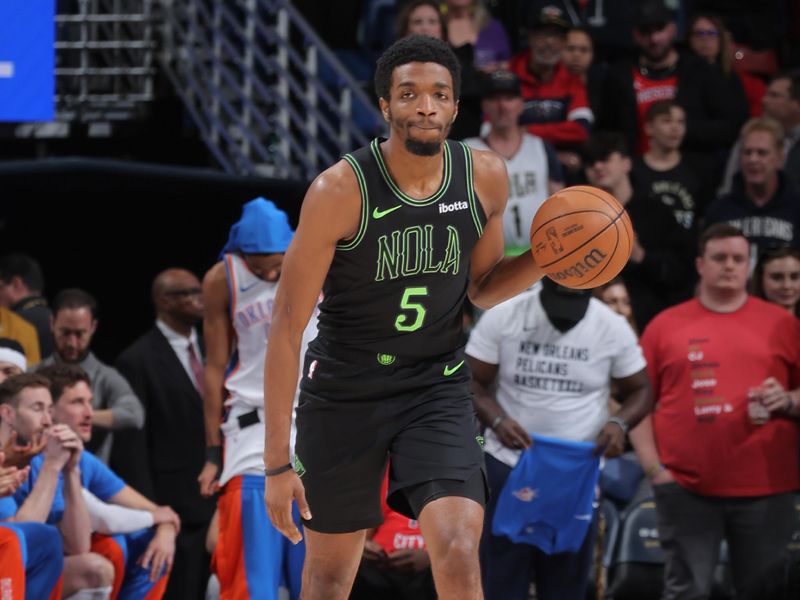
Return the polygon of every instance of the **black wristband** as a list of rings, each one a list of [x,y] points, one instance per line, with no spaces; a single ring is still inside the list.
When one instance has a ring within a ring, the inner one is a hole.
[[[291,470],[293,469],[292,463],[288,463],[282,466],[270,469],[266,468],[264,470],[264,475],[267,477],[276,476]]]
[[[205,455],[206,461],[216,465],[218,467],[222,467],[222,446],[211,446],[205,448]]]

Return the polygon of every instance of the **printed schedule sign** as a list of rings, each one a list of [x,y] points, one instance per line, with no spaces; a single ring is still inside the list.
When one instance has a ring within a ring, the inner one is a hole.
[[[0,5],[0,121],[48,121],[54,118],[54,104],[55,82],[54,64],[55,0],[1,0]]]

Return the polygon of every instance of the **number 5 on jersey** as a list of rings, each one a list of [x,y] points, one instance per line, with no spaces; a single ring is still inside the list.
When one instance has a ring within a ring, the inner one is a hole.
[[[402,310],[410,313],[402,312],[396,316],[395,323],[395,328],[401,332],[411,332],[419,329],[422,325],[427,311],[421,303],[412,301],[417,297],[424,297],[428,295],[428,291],[427,287],[408,287],[404,291],[400,304]],[[407,323],[413,319],[413,322]]]

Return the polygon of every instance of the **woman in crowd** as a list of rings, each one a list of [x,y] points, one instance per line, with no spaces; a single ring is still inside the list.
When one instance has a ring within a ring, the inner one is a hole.
[[[634,331],[638,333],[638,329],[634,320],[630,297],[626,286],[624,282],[620,277],[616,277],[607,283],[594,289],[593,294],[614,311],[624,317],[628,322]]]
[[[587,90],[588,100],[596,119],[601,118],[603,89],[603,82],[606,75],[607,67],[606,63],[594,64],[594,43],[587,29],[580,26],[573,26],[567,33],[562,60],[568,71],[580,78]],[[582,174],[583,165],[579,151],[563,150],[558,152],[558,158],[566,170],[567,185],[583,183]]]
[[[688,30],[689,47],[696,55],[719,68],[731,92],[738,98],[743,93],[746,98],[750,117],[761,116],[762,110],[761,100],[766,90],[766,84],[760,79],[743,71],[733,69],[732,35],[719,17],[710,14],[698,13],[691,18]]]
[[[481,0],[446,0],[445,5],[446,10],[445,17],[447,28],[447,38],[455,50],[465,46],[471,46],[473,54],[472,64],[476,69],[486,72],[507,68],[511,53],[509,40],[503,25],[498,21],[492,18]]]
[[[397,23],[397,39],[413,34],[430,36],[439,39],[445,40],[446,26],[444,18],[439,9],[439,3],[433,0],[413,0],[404,5],[398,16]]]
[[[796,316],[800,316],[800,250],[789,247],[770,248],[763,252],[758,261],[753,274],[752,281],[753,294],[758,297],[781,306]]]

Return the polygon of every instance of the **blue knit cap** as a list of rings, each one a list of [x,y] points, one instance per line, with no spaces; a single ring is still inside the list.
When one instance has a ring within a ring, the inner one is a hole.
[[[276,207],[274,202],[259,197],[246,203],[243,207],[242,218],[232,226],[228,240],[220,254],[220,259],[224,254],[237,252],[245,254],[268,254],[285,252],[295,232],[290,227],[287,214]]]

